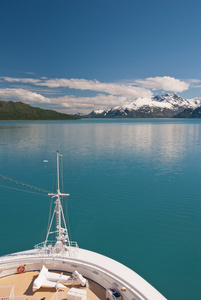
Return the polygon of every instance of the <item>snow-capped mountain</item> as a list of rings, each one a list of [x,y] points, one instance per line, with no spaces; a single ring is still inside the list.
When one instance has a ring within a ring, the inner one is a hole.
[[[166,94],[159,96],[154,96],[150,98],[138,98],[129,104],[124,105],[115,107],[107,110],[96,110],[91,112],[87,117],[111,118],[115,117],[118,118],[157,118],[155,117],[161,118],[165,117],[166,118],[173,117],[186,109],[191,109],[193,110],[200,106],[201,106],[201,98],[185,99],[175,94]]]

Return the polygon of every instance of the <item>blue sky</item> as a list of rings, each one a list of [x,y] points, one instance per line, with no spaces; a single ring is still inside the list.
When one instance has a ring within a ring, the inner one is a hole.
[[[139,97],[147,97],[168,92],[178,94],[185,98],[201,97],[201,0],[92,0],[88,1],[80,0],[0,0],[0,99],[20,101],[44,108],[51,108],[68,113],[81,112],[89,112],[95,109],[104,109],[129,103]]]

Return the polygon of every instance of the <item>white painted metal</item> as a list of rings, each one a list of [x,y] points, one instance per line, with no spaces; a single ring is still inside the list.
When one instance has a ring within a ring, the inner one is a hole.
[[[157,290],[135,272],[118,262],[107,257],[94,252],[83,249],[78,249],[77,245],[78,244],[69,240],[68,234],[60,198],[62,196],[66,197],[70,194],[64,194],[60,192],[59,181],[59,158],[60,154],[57,151],[57,193],[49,194],[52,198],[56,198],[55,203],[55,207],[46,238],[45,242],[35,246],[35,249],[16,253],[1,257],[0,260],[0,278],[6,276],[17,273],[17,268],[20,266],[24,266],[26,271],[40,270],[43,265],[48,269],[72,273],[77,271],[85,277],[92,280],[106,289],[114,288],[121,292],[123,300],[166,300]],[[55,214],[56,214],[56,231],[57,235],[56,239],[56,243],[49,243],[48,238],[51,233],[51,228]],[[64,227],[62,227],[62,219],[63,221]]]
[[[82,290],[75,288],[71,288],[67,294],[67,300],[86,300],[87,298],[86,290]]]
[[[131,300],[165,300],[165,298],[153,287],[135,272],[118,262],[107,257],[94,252],[83,249],[79,249],[79,253],[77,257],[70,257],[68,251],[65,255],[59,254],[43,254],[35,249],[2,257],[0,261],[0,277],[2,277],[11,274],[17,273],[17,269],[19,265],[25,265],[25,271],[40,270],[44,264],[48,269],[72,273],[76,270],[86,278],[90,279],[107,289],[112,288],[116,288],[120,291],[122,287],[126,287],[126,291],[121,293],[124,299]]]
[[[65,194],[60,192],[60,178],[59,157],[62,156],[57,150],[57,193],[49,193],[48,195],[54,198],[56,197],[54,210],[49,227],[47,232],[46,239],[44,245],[46,248],[50,234],[55,233],[56,233],[56,243],[54,247],[57,253],[69,250],[67,248],[70,243],[68,232],[61,202],[61,197],[65,197],[69,196],[69,194]],[[56,227],[55,231],[51,231],[53,221],[55,216],[56,216]],[[63,222],[63,226],[65,227],[62,227],[62,221]]]

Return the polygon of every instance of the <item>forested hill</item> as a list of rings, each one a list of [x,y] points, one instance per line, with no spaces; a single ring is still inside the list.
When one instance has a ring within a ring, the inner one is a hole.
[[[79,117],[57,112],[53,110],[41,109],[42,108],[33,107],[29,105],[22,102],[4,101],[0,101],[0,120],[75,120],[79,119]]]

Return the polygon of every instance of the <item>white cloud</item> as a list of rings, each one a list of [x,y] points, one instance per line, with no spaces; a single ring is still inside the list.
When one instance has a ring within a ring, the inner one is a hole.
[[[66,96],[55,98],[51,98],[51,102],[58,105],[59,106],[67,109],[71,111],[72,112],[76,112],[81,111],[86,113],[96,109],[101,109],[106,110],[117,105],[123,105],[130,102],[127,97],[99,94],[97,96],[93,97],[84,97]]]
[[[191,79],[187,80],[189,83],[191,88],[200,88],[201,86],[201,80],[195,79]]]
[[[85,90],[95,91],[112,95],[120,95],[128,97],[130,97],[133,99],[140,97],[148,97],[152,95],[151,91],[141,87],[132,86],[110,83],[103,83],[96,80],[76,79],[71,78],[71,79],[62,78],[46,79],[44,77],[40,79],[24,78],[20,78],[2,77],[2,79],[8,82],[29,83],[39,86],[46,86],[50,88],[54,88],[65,87],[72,89]]]
[[[77,97],[73,95],[68,95],[61,97],[56,97],[46,98],[40,94],[23,89],[16,89],[6,88],[4,89],[0,89],[0,97],[4,99],[12,99],[22,101],[26,103],[46,103],[51,105],[56,105],[57,109],[66,109],[67,112],[71,113],[75,113],[79,111],[84,112],[82,113],[87,113],[97,108],[100,109],[108,109],[117,105],[123,105],[130,102],[130,101],[127,97],[110,95],[100,94],[94,97]]]
[[[63,87],[67,87],[71,89],[88,90],[94,91],[111,94],[112,95],[121,95],[129,97],[136,98],[141,96],[143,97],[147,97],[152,95],[151,91],[144,88],[122,85],[111,83],[102,83],[96,80],[92,81],[93,80],[79,79],[68,79],[62,78],[60,79],[57,78],[53,79],[49,79],[35,84],[43,86],[47,86],[51,88]]]
[[[172,77],[166,76],[163,77],[151,77],[147,78],[144,80],[136,80],[135,83],[145,88],[156,90],[161,89],[165,91],[178,92],[182,92],[189,89],[190,84],[184,81],[179,80]]]
[[[190,83],[201,83],[201,80],[195,79],[188,79],[187,81]]]
[[[1,77],[2,81],[7,82],[7,86],[12,86],[12,89],[8,88],[0,89],[0,97],[8,99],[16,99],[25,102],[48,103],[56,106],[58,110],[65,110],[71,113],[80,111],[85,113],[98,109],[106,110],[118,106],[128,105],[137,99],[136,105],[140,106],[145,103],[150,102],[153,95],[152,91],[161,89],[170,92],[181,92],[187,90],[192,85],[197,85],[201,82],[195,79],[191,79],[184,81],[167,76],[162,77],[151,77],[144,79],[139,79],[126,84],[127,83],[106,83],[95,80],[78,79],[74,78],[69,79],[65,78],[55,78],[49,79],[45,77],[41,77],[37,79],[31,78],[23,78]],[[65,92],[65,87],[68,94],[70,89],[92,91],[97,92],[97,95],[93,97],[85,96],[87,97],[79,97],[72,95],[67,95],[63,96]],[[32,91],[26,90],[27,85]],[[54,96],[56,94],[60,96],[62,92],[62,96],[58,97]],[[47,94],[49,98],[45,97]],[[19,85],[22,88],[18,88]]]
[[[0,78],[8,82],[9,82],[13,83],[11,82],[26,83],[36,84],[41,81],[39,79],[27,78],[20,78],[6,77],[2,77]]]
[[[45,77],[41,77],[40,79],[26,78],[22,78],[2,77],[2,79],[10,83],[14,82],[32,84],[40,86],[45,86],[49,88],[54,88],[65,87],[70,89],[87,90],[95,91],[108,94],[115,95],[120,95],[133,98],[144,97],[149,97],[153,94],[149,89],[156,90],[161,89],[165,91],[174,92],[180,92],[184,91],[188,89],[191,83],[198,83],[200,80],[193,79],[189,81],[182,81],[178,79],[168,76],[161,77],[157,76],[158,77],[151,77],[144,79],[140,79],[136,80],[129,85],[112,83],[103,83],[96,80],[77,79],[71,78],[72,79],[60,78],[56,78],[48,79]]]
[[[15,99],[26,102],[46,103],[50,103],[50,99],[43,96],[37,93],[22,89],[16,89],[7,88],[3,89],[0,89],[0,97],[4,98],[5,99]]]

